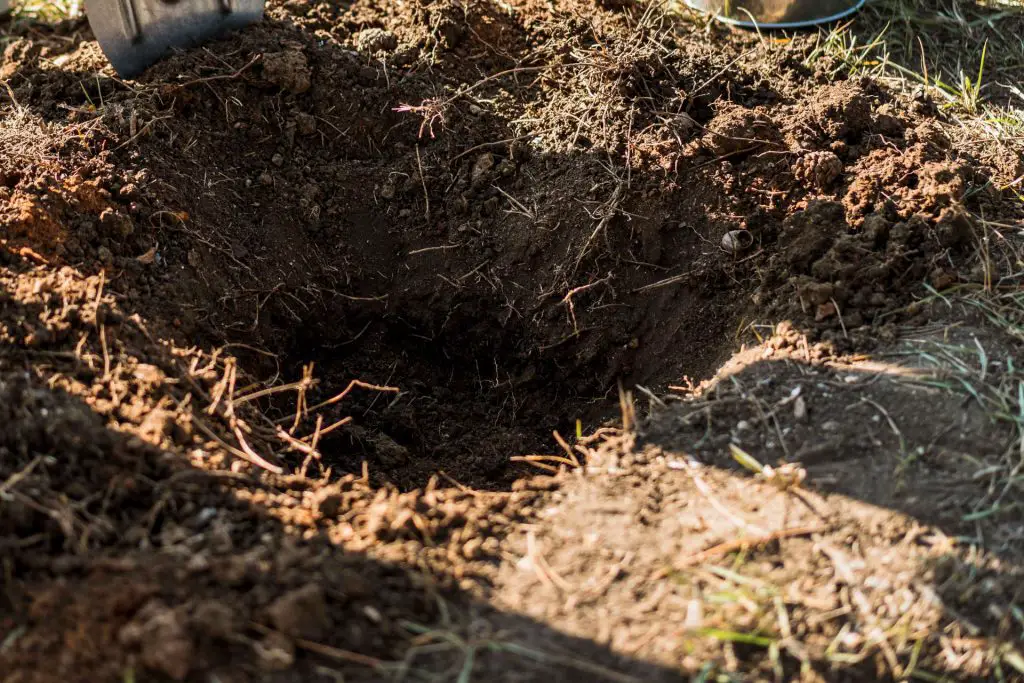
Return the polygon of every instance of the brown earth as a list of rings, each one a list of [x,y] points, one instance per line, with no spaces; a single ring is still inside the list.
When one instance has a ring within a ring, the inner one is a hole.
[[[331,4],[291,0],[270,5],[266,22],[206,47],[174,55],[132,82],[115,78],[83,22],[3,24],[3,117],[0,129],[0,534],[5,582],[0,604],[0,670],[7,681],[200,680],[559,680],[680,680],[710,667],[768,679],[882,680],[920,669],[986,679],[1004,663],[990,655],[1019,635],[1019,532],[1007,524],[1018,489],[997,498],[963,466],[1003,454],[1015,435],[951,394],[926,393],[917,374],[863,366],[863,352],[881,356],[964,315],[919,301],[928,291],[990,287],[1005,263],[979,248],[980,215],[1004,225],[1021,219],[1020,205],[994,188],[1020,174],[1019,157],[954,143],[953,126],[927,96],[904,97],[868,79],[836,80],[827,58],[810,64],[813,36],[777,43],[694,24],[637,3],[451,1]],[[762,462],[800,461],[819,508],[788,487],[736,476],[727,444],[754,450]],[[737,559],[709,576],[701,551],[773,528],[809,529]],[[620,424],[620,385],[641,396],[689,385],[678,405],[657,399],[636,430]],[[965,318],[1001,372],[1010,372],[1020,342],[986,337],[984,319]],[[553,479],[534,474],[557,469],[555,431],[570,438],[565,465],[584,464]],[[712,615],[692,605],[753,590]],[[942,539],[978,536],[976,557]],[[727,360],[740,371],[701,388]],[[861,570],[890,556],[882,580]],[[997,501],[996,513],[976,518],[978,500]],[[935,639],[946,620],[967,631]],[[756,568],[744,585],[735,575],[747,560]],[[898,593],[914,610],[886,605]],[[739,643],[725,633],[759,633]]]

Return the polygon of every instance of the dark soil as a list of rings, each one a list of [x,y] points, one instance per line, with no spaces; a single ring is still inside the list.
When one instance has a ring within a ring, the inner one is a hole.
[[[963,410],[961,398],[926,396],[887,379],[867,389],[825,362],[891,349],[906,327],[936,320],[938,310],[917,301],[928,291],[988,286],[999,263],[978,255],[979,215],[1007,222],[1021,219],[1019,206],[993,188],[1013,158],[952,143],[945,117],[927,97],[900,96],[869,80],[833,80],[829,63],[808,63],[813,36],[773,45],[747,34],[710,30],[634,3],[439,1],[335,4],[291,0],[269,6],[267,21],[216,43],[169,57],[133,82],[116,79],[83,22],[0,24],[6,92],[0,113],[0,517],[4,593],[0,597],[0,669],[3,681],[212,680],[376,680],[433,675],[446,680],[570,680],[615,675],[680,681],[705,665],[785,678],[803,666],[830,680],[894,678],[886,648],[841,667],[828,646],[856,617],[848,576],[814,614],[849,608],[842,619],[827,618],[776,653],[699,636],[687,607],[709,588],[665,563],[726,540],[726,530],[707,522],[695,467],[725,507],[771,516],[792,494],[730,474],[727,444],[759,445],[764,462],[799,461],[828,503],[827,534],[777,544],[756,560],[781,583],[842,565],[828,549],[874,538],[857,553],[888,552],[923,524],[960,536],[976,490],[945,496],[964,474],[919,476],[908,448],[949,455],[1000,453],[1012,435]],[[620,386],[643,396],[712,377],[743,343],[767,336],[766,357],[708,391],[739,391],[740,401],[694,388],[684,411],[657,410],[639,431],[620,429]],[[997,660],[952,666],[940,642],[904,640],[898,651],[929,669],[987,677]],[[1009,638],[987,603],[966,601],[950,612],[933,606],[920,619],[965,618],[985,637]],[[908,555],[892,570],[908,581],[954,589]],[[778,411],[799,384],[814,420],[788,425]],[[971,560],[1011,594],[1016,575],[987,556]],[[563,453],[554,432],[587,467],[549,479]],[[1020,540],[985,538],[984,552],[1018,558]],[[823,523],[798,506],[783,527]],[[887,455],[897,445],[903,452],[897,479]],[[535,542],[552,549],[538,572]],[[797,604],[792,621],[816,621]]]

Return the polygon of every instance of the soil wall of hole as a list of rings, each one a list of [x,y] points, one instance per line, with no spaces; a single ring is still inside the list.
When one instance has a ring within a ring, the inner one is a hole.
[[[18,101],[32,121],[77,121],[82,133],[51,141],[60,163],[2,162],[7,243],[89,271],[105,268],[125,305],[184,341],[209,346],[229,343],[253,378],[290,382],[312,361],[321,382],[311,400],[327,397],[354,378],[401,387],[400,397],[360,396],[324,416],[330,421],[353,410],[358,426],[335,434],[324,444],[343,469],[357,470],[365,458],[379,474],[411,487],[442,466],[477,487],[510,482],[509,455],[550,450],[550,431],[592,427],[609,413],[618,381],[652,387],[710,376],[753,322],[793,318],[811,337],[867,347],[926,279],[938,288],[981,277],[969,257],[975,232],[963,206],[977,209],[998,202],[987,180],[1006,171],[954,153],[928,98],[900,99],[868,81],[834,83],[802,62],[801,42],[739,65],[703,42],[681,37],[639,10],[524,6],[502,13],[487,3],[385,9],[357,3],[343,13],[289,2],[271,10],[271,20],[204,50],[175,55],[129,86],[107,76],[85,81],[80,74],[103,67],[95,44],[25,39],[7,50],[4,67]],[[261,406],[275,418],[293,409],[293,397],[277,396]]]

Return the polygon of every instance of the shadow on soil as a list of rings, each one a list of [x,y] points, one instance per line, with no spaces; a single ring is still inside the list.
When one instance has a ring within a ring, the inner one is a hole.
[[[938,648],[942,671],[958,680],[992,680],[978,673],[981,665],[1018,641],[1024,626],[1017,615],[1024,593],[1021,582],[1024,541],[1017,512],[1024,501],[1015,471],[1021,439],[1012,416],[996,418],[989,400],[969,388],[950,391],[948,370],[909,365],[906,360],[956,347],[965,352],[969,364],[975,348],[954,346],[949,327],[943,333],[906,331],[913,344],[893,348],[898,353],[867,362],[867,366],[806,363],[795,348],[785,360],[763,360],[763,347],[736,357],[702,399],[651,407],[651,416],[641,423],[637,452],[649,448],[685,462],[687,458],[748,478],[752,473],[730,453],[735,445],[762,464],[777,467],[794,462],[806,469],[805,487],[814,494],[793,503],[804,512],[803,524],[825,523],[829,529],[808,542],[780,541],[797,547],[784,552],[771,543],[766,551],[736,552],[710,560],[743,573],[765,559],[776,564],[784,583],[787,570],[814,574],[814,556],[839,552],[846,559],[824,563],[840,584],[868,595],[869,612],[854,617],[855,632],[879,617],[893,624],[905,618],[919,628],[935,615],[928,629],[948,636],[940,643],[932,639],[920,652]],[[797,513],[788,522],[773,515],[770,500],[742,487],[722,487],[713,494],[738,516],[771,527],[800,527]],[[1020,347],[1011,345],[981,358],[987,373],[1012,372]],[[960,342],[992,348],[987,333],[959,332]],[[722,510],[710,507],[703,514],[713,520]],[[1020,666],[1002,662],[1004,676]],[[776,575],[769,571],[760,578],[772,585]],[[889,681],[893,673],[879,670],[874,675]],[[889,602],[894,596],[903,596],[900,608]],[[736,528],[734,535],[757,536]]]
[[[105,425],[106,420],[80,399],[47,387],[48,373],[92,373],[64,355],[43,353],[28,361],[0,355],[0,492],[0,544],[3,574],[0,609],[0,665],[5,683],[36,681],[120,681],[157,672],[179,681],[271,681],[380,681],[401,675],[418,680],[428,674],[438,680],[541,680],[576,681],[602,670],[628,672],[643,681],[680,680],[678,673],[613,653],[600,644],[564,635],[522,616],[501,612],[456,587],[454,578],[431,575],[420,557],[400,564],[340,550],[325,527],[288,517],[303,496],[315,492],[315,482],[285,477],[271,484],[231,472],[192,469],[186,460]],[[340,486],[355,498],[374,499],[375,491],[349,478]],[[298,666],[289,665],[295,653],[289,639],[269,632],[268,626],[300,639]],[[408,651],[404,669],[390,658]],[[390,533],[390,542],[401,542],[405,529]]]

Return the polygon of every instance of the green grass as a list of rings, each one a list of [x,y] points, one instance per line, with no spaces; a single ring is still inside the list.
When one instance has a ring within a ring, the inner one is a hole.
[[[79,16],[84,11],[83,0],[11,0],[11,6],[12,15],[15,21],[31,21],[37,23],[55,23],[70,18]]]

